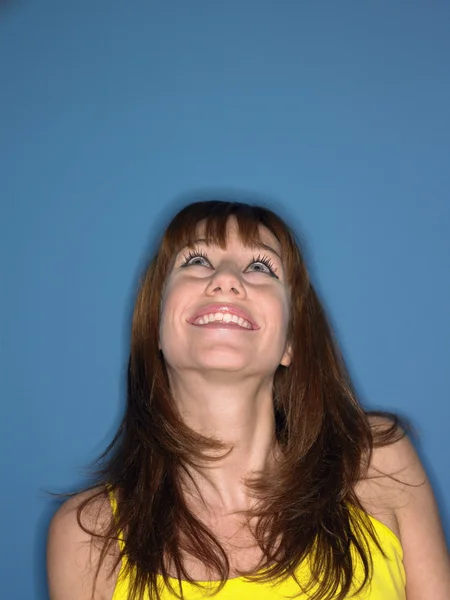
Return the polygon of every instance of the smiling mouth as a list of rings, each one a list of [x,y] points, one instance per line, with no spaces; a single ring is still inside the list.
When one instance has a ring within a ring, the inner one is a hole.
[[[253,330],[252,324],[247,320],[241,317],[227,313],[216,312],[203,315],[193,320],[191,324],[198,326],[217,325],[226,325],[235,328],[240,328],[249,330]]]

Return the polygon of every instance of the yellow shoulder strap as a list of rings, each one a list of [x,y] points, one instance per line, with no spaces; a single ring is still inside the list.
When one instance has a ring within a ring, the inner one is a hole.
[[[106,487],[108,494],[108,496],[111,507],[112,513],[117,526],[119,521],[118,516],[118,505],[116,495],[111,485],[107,485]],[[121,530],[117,530],[118,538],[118,543],[121,551],[123,550],[125,545]]]

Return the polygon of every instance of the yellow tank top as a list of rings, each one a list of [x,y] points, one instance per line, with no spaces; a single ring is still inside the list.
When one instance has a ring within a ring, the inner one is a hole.
[[[386,556],[382,554],[372,540],[368,536],[368,542],[372,557],[373,565],[373,576],[370,584],[357,594],[348,596],[355,600],[406,600],[405,583],[406,579],[403,563],[403,553],[400,541],[396,535],[385,525],[373,517],[368,515]],[[220,600],[284,600],[288,597],[299,593],[299,588],[295,581],[291,578],[279,583],[267,582],[262,583],[246,581],[242,576],[228,580],[220,592],[210,598]],[[126,559],[124,558],[117,580],[112,600],[128,600],[130,579],[125,576]],[[183,580],[182,587],[185,600],[204,600],[209,597],[199,588]],[[159,586],[162,591],[161,600],[173,600],[177,598],[165,585],[161,576]],[[363,566],[355,554],[355,590],[358,586],[357,582],[363,579]],[[301,564],[296,574],[300,582],[308,579],[307,566]],[[117,506],[114,494],[109,494],[113,514],[117,514]],[[205,590],[211,590],[211,583],[205,582],[199,582]],[[171,582],[175,590],[179,590],[178,580],[172,578]],[[298,596],[298,600],[307,600],[307,596],[303,594]],[[150,596],[146,596],[144,600],[150,600]]]

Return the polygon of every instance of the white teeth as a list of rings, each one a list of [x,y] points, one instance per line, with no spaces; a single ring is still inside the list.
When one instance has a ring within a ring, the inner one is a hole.
[[[231,323],[238,324],[241,328],[252,329],[252,326],[249,321],[235,315],[228,313],[219,313],[211,313],[195,319],[194,324],[199,325],[204,325],[213,322],[218,322]]]

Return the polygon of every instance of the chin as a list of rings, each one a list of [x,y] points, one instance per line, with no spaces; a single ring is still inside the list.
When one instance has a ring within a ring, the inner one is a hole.
[[[211,360],[204,360],[198,361],[197,365],[199,370],[209,372],[236,372],[243,371],[248,369],[249,364],[241,360],[231,359],[231,358],[227,360],[223,359],[215,359],[211,357]]]

